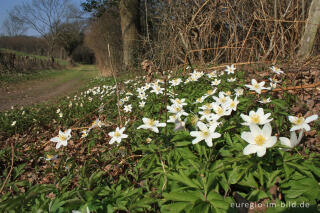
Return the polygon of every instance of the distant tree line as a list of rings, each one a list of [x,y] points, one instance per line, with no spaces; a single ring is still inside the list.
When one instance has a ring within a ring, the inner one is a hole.
[[[15,6],[9,13],[7,18],[3,24],[7,36],[3,36],[1,40],[11,41],[7,44],[1,45],[0,47],[19,50],[17,43],[19,43],[26,47],[31,45],[22,43],[35,42],[39,46],[36,48],[32,48],[28,50],[24,47],[24,51],[31,52],[35,49],[37,54],[46,55],[52,58],[53,62],[55,57],[66,59],[71,63],[76,62],[89,63],[93,63],[94,59],[93,53],[84,44],[84,34],[86,26],[86,20],[81,17],[81,11],[75,5],[71,4],[70,0],[32,0],[28,1],[24,1],[20,4]],[[40,38],[21,36],[29,29],[31,29],[39,34]]]

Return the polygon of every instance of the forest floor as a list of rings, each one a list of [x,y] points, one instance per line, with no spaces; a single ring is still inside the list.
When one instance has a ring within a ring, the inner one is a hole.
[[[14,106],[27,106],[51,100],[55,100],[58,98],[75,92],[84,85],[97,74],[97,70],[94,66],[86,65],[81,65],[70,69],[55,71],[48,72],[43,75],[38,76],[31,80],[27,80],[23,81],[7,83],[1,86],[0,87],[0,111],[7,110]]]

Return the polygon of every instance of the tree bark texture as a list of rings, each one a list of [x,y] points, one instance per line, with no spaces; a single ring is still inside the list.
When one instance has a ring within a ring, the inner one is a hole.
[[[320,0],[313,0],[310,6],[308,17],[305,27],[304,33],[301,39],[300,44],[300,48],[298,52],[298,58],[303,59],[305,59],[311,55],[312,50],[315,40],[316,36],[320,23]]]
[[[134,66],[136,64],[136,60],[137,54],[139,51],[139,33],[140,23],[139,12],[140,0],[121,0],[120,3],[121,30],[122,32],[123,55],[123,61],[125,66],[128,67]]]

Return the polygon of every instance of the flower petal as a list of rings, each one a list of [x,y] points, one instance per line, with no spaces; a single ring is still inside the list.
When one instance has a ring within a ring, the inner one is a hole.
[[[245,155],[249,155],[257,152],[256,151],[257,146],[250,144],[248,145],[244,148],[243,153]]]
[[[274,146],[274,145],[277,141],[277,137],[276,136],[272,136],[272,138],[271,136],[267,142],[264,147],[270,148],[270,147]]]
[[[251,144],[255,144],[254,141],[254,139],[251,133],[249,132],[242,132],[241,137],[243,139],[249,143]]]
[[[307,123],[309,123],[313,121],[318,119],[318,115],[314,115],[307,117],[305,121]]]
[[[288,138],[284,137],[280,137],[279,139],[281,144],[287,146],[291,148],[293,147],[290,140]]]
[[[270,137],[272,132],[272,128],[270,124],[271,123],[268,123],[264,125],[262,131],[264,136],[266,137]]]
[[[259,147],[257,150],[257,156],[260,157],[264,156],[266,152],[266,148],[262,147]]]
[[[51,138],[50,141],[52,142],[56,142],[56,143],[60,142],[60,141],[59,137],[53,137],[55,138]]]
[[[202,122],[200,121],[197,123],[197,127],[198,126],[200,130],[204,131],[208,131],[208,130],[207,126]]]

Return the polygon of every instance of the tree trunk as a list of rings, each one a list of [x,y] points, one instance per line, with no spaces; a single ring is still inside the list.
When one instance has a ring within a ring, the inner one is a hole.
[[[320,23],[320,0],[313,0],[310,6],[308,17],[305,27],[304,33],[301,39],[300,44],[300,48],[298,52],[298,58],[303,59],[305,59],[311,55],[312,50],[313,46]]]
[[[139,10],[140,0],[121,0],[120,3],[121,31],[122,30],[123,53],[123,61],[125,66],[127,67],[134,66],[135,64],[139,46],[139,36],[138,31],[139,33],[140,23]]]

